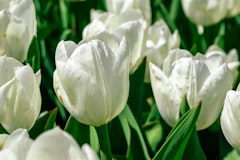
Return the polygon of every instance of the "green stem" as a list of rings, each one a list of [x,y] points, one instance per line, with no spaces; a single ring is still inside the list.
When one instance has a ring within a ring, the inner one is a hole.
[[[101,160],[110,160],[112,159],[112,155],[111,150],[109,137],[108,132],[107,124],[105,124],[98,127],[95,127],[95,128],[97,132],[100,148],[100,154]]]

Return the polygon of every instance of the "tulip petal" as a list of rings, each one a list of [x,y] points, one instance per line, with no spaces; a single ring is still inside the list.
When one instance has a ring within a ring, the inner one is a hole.
[[[74,160],[87,159],[86,154],[82,151],[80,149],[78,145],[74,140],[68,133],[63,131],[59,128],[57,126],[57,128],[47,131],[41,134],[33,143],[30,149],[26,158],[26,160],[40,160],[44,159],[45,160]]]
[[[237,91],[230,90],[232,91],[228,91],[226,96],[222,113],[220,118],[221,126],[223,133],[228,142],[232,145],[235,149],[240,150],[240,141],[239,137],[240,129],[240,118],[239,120],[240,114],[239,110],[240,104],[240,94],[239,90]]]
[[[172,126],[176,123],[179,118],[179,110],[181,99],[182,98],[181,95],[179,95],[176,89],[172,83],[169,79],[157,66],[152,63],[150,63],[150,72],[152,89],[153,91],[154,97],[156,101],[158,109],[163,119],[171,126]]]
[[[232,86],[232,82],[233,80],[231,71],[228,69],[226,64],[224,62],[224,64],[214,71],[206,80],[198,94],[200,100],[201,98],[202,102],[202,106],[199,117],[197,123],[197,130],[201,130],[206,128],[210,126],[218,117],[222,109],[223,104],[226,93]]]

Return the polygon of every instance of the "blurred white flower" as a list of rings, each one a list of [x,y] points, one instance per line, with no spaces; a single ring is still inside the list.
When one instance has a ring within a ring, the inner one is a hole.
[[[152,19],[151,11],[150,0],[106,0],[106,2],[107,10],[116,14],[120,14],[120,13],[124,12],[129,9],[140,9],[142,13],[144,18],[148,23],[149,24],[151,24],[151,17]]]
[[[206,128],[210,126],[218,117],[221,111],[226,93],[232,86],[232,76],[231,72],[228,68],[226,63],[219,64],[219,66],[215,68],[210,68],[208,62],[212,62],[207,58],[203,59],[203,56],[198,56],[192,57],[188,51],[176,49],[171,51],[165,60],[163,65],[163,69],[161,69],[152,63],[150,63],[150,68],[151,82],[154,96],[160,113],[163,119],[171,126],[175,124],[179,118],[180,104],[185,94],[191,109],[193,107],[200,101],[202,101],[202,106],[200,114],[196,124],[197,130],[201,130]]]
[[[240,13],[240,0],[228,0],[228,8],[227,17],[233,17]]]
[[[226,15],[228,11],[228,7],[227,7],[229,2],[225,0],[181,0],[183,9],[186,16],[187,17],[194,23],[200,25],[207,26],[215,24],[222,20]]]
[[[26,129],[16,129],[11,135],[1,134],[0,136],[0,140],[3,139],[5,140],[1,142],[0,147],[0,160],[25,160],[30,147],[31,147],[32,143],[32,141],[29,137],[28,133]]]
[[[37,138],[32,144],[29,150],[27,155],[26,160],[97,160],[99,159],[96,154],[90,147],[88,144],[84,144],[81,149],[76,142],[72,137],[71,135],[57,127],[56,128],[46,131],[39,136]]]
[[[6,55],[14,58],[20,61],[20,62],[24,62],[26,59],[28,51],[29,46],[34,35],[36,35],[36,19],[35,8],[34,4],[32,0],[12,0],[10,1],[5,1],[5,3],[1,3],[0,10],[1,8],[0,15],[0,21],[1,25],[0,34],[1,35],[0,42],[0,55]]]
[[[103,35],[102,40],[94,39],[86,40],[78,44],[71,41],[63,42],[62,40],[58,45],[56,51],[56,69],[54,73],[54,89],[59,99],[69,112],[74,117],[80,122],[88,125],[99,126],[108,123],[122,111],[127,101],[129,89],[129,59],[127,43],[125,37],[120,41],[116,38]]]
[[[221,114],[220,121],[222,130],[224,135],[227,140],[233,147],[239,151],[240,151],[240,141],[239,137],[240,133],[240,85],[238,85],[238,87],[236,91],[232,90],[228,91],[226,96],[223,109]]]
[[[0,56],[0,76],[1,74],[0,81],[0,122],[7,131],[11,132],[18,128],[25,128],[29,130],[34,124],[40,112],[41,102],[40,88],[39,87],[41,79],[41,75],[39,70],[35,75],[30,65],[25,66],[13,58],[5,56]]]

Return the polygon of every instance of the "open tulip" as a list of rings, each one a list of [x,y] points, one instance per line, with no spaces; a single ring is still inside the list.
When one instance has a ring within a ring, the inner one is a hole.
[[[39,88],[41,76],[40,71],[35,74],[30,66],[28,65],[25,66],[13,58],[5,56],[0,56],[0,76],[1,74],[0,81],[0,122],[7,131],[11,132],[18,128],[25,128],[29,130],[34,124],[40,112],[41,102],[40,88]]]
[[[54,73],[54,89],[59,99],[69,112],[74,117],[80,122],[89,125],[98,126],[106,124],[119,114],[123,109],[127,101],[129,89],[129,63],[127,43],[125,37],[120,41],[116,38],[109,39],[106,36],[104,42],[97,39],[86,40],[78,44],[71,41],[60,41],[57,47],[55,59],[56,63],[56,69]]]
[[[225,17],[227,13],[228,9],[228,7],[227,7],[229,2],[225,0],[181,0],[183,9],[185,14],[190,20],[196,24],[206,26],[212,25],[217,23]]]
[[[14,1],[16,0],[12,0],[10,1],[5,1],[9,3],[3,3],[5,4],[1,7],[0,16],[0,21],[1,25],[0,34],[2,35],[0,41],[0,55],[6,55],[12,57],[13,57],[21,62],[25,62],[27,55],[29,46],[34,35],[36,35],[36,21],[35,8],[34,4],[32,0],[22,0]]]
[[[163,119],[171,126],[175,124],[179,118],[180,104],[185,94],[191,109],[193,107],[202,100],[202,106],[200,114],[196,124],[197,130],[201,130],[206,128],[210,126],[218,117],[221,111],[226,93],[232,86],[232,76],[231,72],[228,68],[226,63],[223,63],[218,67],[211,69],[208,63],[207,64],[208,59],[198,59],[198,56],[194,57],[191,57],[189,52],[185,50],[179,50],[179,49],[171,51],[166,59],[162,69],[151,63],[150,64],[150,68],[151,82],[154,96],[160,113]],[[181,54],[176,54],[176,52],[186,52],[182,58],[176,59]]]
[[[240,151],[240,141],[239,137],[240,133],[240,85],[238,85],[238,87],[236,91],[231,90],[227,92],[227,94],[225,100],[223,109],[221,114],[220,121],[222,130],[224,135],[227,140],[233,147],[239,151]]]
[[[99,159],[96,154],[90,147],[88,144],[85,144],[80,148],[76,142],[72,137],[71,135],[57,127],[57,128],[52,129],[41,134],[32,144],[32,145],[29,150],[26,159],[27,160],[57,160],[97,160]]]

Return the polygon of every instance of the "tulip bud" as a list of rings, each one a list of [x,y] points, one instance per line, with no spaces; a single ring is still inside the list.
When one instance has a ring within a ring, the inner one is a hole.
[[[223,100],[228,90],[231,89],[232,83],[232,75],[225,62],[218,67],[211,70],[207,63],[206,64],[207,59],[198,59],[198,57],[190,57],[191,53],[186,54],[181,58],[173,60],[180,55],[174,56],[173,54],[177,52],[187,52],[186,50],[176,50],[171,51],[166,59],[162,69],[151,63],[150,64],[150,70],[151,82],[154,96],[160,113],[163,119],[171,126],[175,124],[179,118],[180,104],[184,96],[187,95],[187,99],[191,109],[193,107],[202,100],[202,106],[199,117],[196,124],[197,130],[201,130],[206,128],[210,126],[218,117],[221,111],[223,103]]]
[[[62,41],[57,46],[55,59],[56,63],[56,69],[54,73],[54,89],[59,99],[69,112],[74,117],[80,122],[89,125],[98,126],[106,124],[119,114],[123,109],[127,101],[129,89],[129,63],[127,43],[124,37],[121,42],[116,39],[105,37],[105,41],[104,42],[97,39],[87,40],[77,44],[71,41],[66,42]]]
[[[17,1],[13,0],[11,1],[5,1],[9,3],[4,3],[4,4],[1,9],[0,14],[0,21],[1,25],[0,34],[2,35],[0,41],[0,56],[5,55],[12,57],[20,61],[20,62],[24,62],[26,59],[29,47],[32,39],[35,34],[36,36],[36,21],[35,8],[34,4],[32,0],[19,0]]]
[[[0,81],[0,122],[5,129],[9,132],[11,132],[18,128],[25,128],[29,130],[34,124],[40,112],[41,102],[40,87],[39,89],[41,75],[39,70],[35,75],[32,69],[29,65],[24,66],[19,62],[13,58],[8,57],[4,56],[0,56],[0,76],[1,74]]]
[[[225,100],[223,109],[221,115],[220,120],[222,131],[224,135],[227,140],[232,146],[234,148],[240,151],[240,141],[239,137],[240,133],[240,85],[238,85],[238,87],[236,91],[231,90],[227,92],[227,94]]]
[[[181,0],[182,4],[183,10],[185,14],[190,20],[196,24],[206,26],[212,25],[217,23],[225,17],[227,13],[228,9],[228,1],[224,0]]]
[[[27,155],[26,160],[56,160],[78,160],[82,159],[91,160],[97,160],[99,159],[96,154],[90,147],[89,145],[85,144],[83,145],[81,149],[80,148],[76,142],[72,137],[71,135],[57,127],[51,130],[49,130],[43,133],[33,142],[31,147]]]

